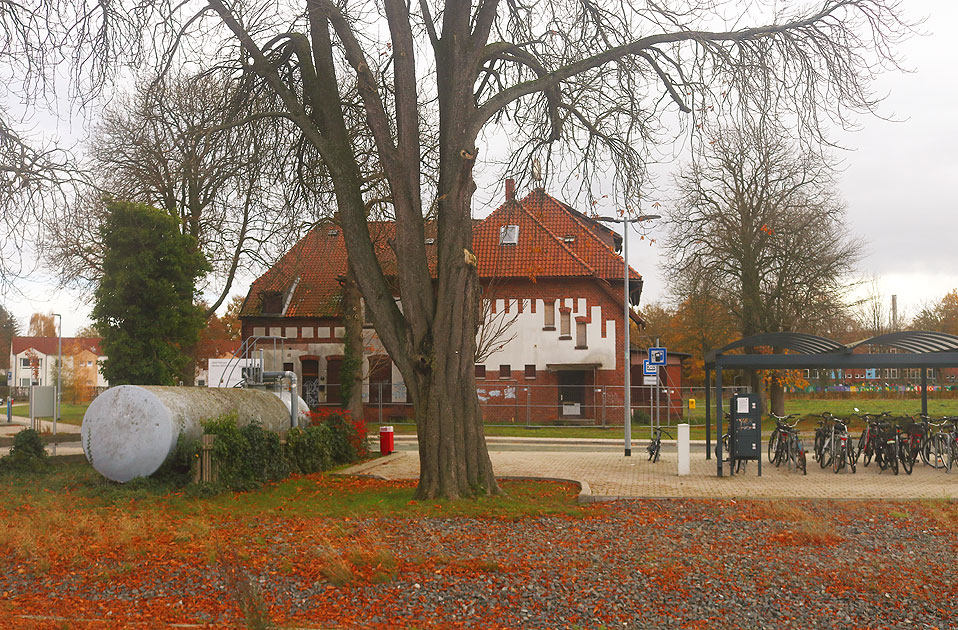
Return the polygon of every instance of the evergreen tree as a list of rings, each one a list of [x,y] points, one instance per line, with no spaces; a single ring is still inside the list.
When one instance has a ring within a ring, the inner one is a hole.
[[[108,357],[101,370],[111,385],[124,384],[173,385],[191,362],[190,352],[204,323],[202,309],[195,305],[195,281],[209,270],[209,264],[198,249],[194,238],[180,232],[177,220],[165,212],[143,204],[110,201],[108,205],[108,215],[100,229],[104,245],[103,274],[96,291],[93,317],[96,327],[102,333],[102,348]]]
[[[5,370],[9,369],[10,354],[11,348],[12,338],[18,335],[18,325],[16,320],[10,312],[2,305],[0,305],[0,369]],[[5,384],[5,379],[0,384]]]

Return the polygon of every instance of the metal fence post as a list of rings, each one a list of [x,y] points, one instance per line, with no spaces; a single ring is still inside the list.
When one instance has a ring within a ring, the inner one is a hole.
[[[531,423],[531,386],[526,386],[526,422],[527,428]]]

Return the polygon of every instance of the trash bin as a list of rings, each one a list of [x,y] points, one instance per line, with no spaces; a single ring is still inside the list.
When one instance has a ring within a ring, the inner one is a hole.
[[[380,451],[381,455],[387,455],[394,452],[394,430],[393,426],[382,426],[380,429]]]

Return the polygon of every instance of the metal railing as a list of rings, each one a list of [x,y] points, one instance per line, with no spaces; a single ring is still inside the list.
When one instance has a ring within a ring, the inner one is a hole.
[[[536,385],[506,379],[498,381],[478,381],[477,392],[485,424],[493,426],[524,426],[528,427],[573,426],[622,427],[624,419],[624,385]],[[633,386],[631,400],[633,424],[647,425],[655,418],[659,418],[658,425],[669,426],[684,422],[694,425],[705,425],[704,388],[662,388],[657,402],[653,386]],[[367,420],[394,424],[412,421],[413,410],[404,385],[399,383],[371,383],[363,386],[363,399]],[[303,383],[304,398],[311,407],[340,406],[339,385],[323,385],[316,380]],[[730,386],[723,388],[723,398],[727,399],[737,393],[748,391],[747,387]],[[688,402],[695,399],[694,407]]]

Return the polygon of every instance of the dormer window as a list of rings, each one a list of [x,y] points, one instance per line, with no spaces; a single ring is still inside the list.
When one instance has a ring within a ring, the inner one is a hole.
[[[500,227],[499,245],[517,245],[518,243],[519,225],[504,225]]]
[[[261,300],[261,304],[260,309],[262,314],[281,314],[283,309],[283,297],[281,291],[271,290],[264,291],[260,294]]]
[[[329,237],[334,237],[339,235],[339,230],[334,228],[330,229],[329,229],[327,233]]]
[[[566,235],[562,240],[566,243],[574,243],[576,240],[576,236],[574,235]]]

